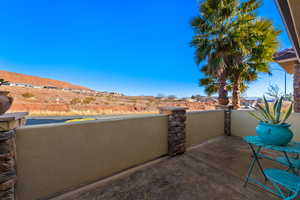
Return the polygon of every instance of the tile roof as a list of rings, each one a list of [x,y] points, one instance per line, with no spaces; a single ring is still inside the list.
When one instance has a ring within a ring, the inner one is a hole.
[[[278,52],[273,55],[273,58],[275,61],[279,61],[287,59],[295,58],[297,57],[296,54],[295,50],[292,48],[288,48],[283,50],[282,50]]]

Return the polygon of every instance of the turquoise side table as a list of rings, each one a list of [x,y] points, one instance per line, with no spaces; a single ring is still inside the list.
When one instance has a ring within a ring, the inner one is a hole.
[[[248,143],[252,153],[252,157],[247,174],[244,185],[246,187],[249,181],[256,184],[271,192],[280,197],[282,197],[282,195],[259,181],[251,177],[255,164],[258,164],[259,170],[263,176],[266,182],[269,181],[269,174],[266,174],[262,165],[260,161],[261,158],[268,159],[281,164],[288,167],[287,171],[291,171],[295,176],[298,176],[298,172],[300,168],[300,160],[298,159],[300,154],[300,142],[291,142],[286,146],[280,146],[270,145],[264,144],[258,136],[247,136],[243,138],[246,143]],[[267,149],[279,152],[283,154],[283,156],[273,158],[269,156],[262,153],[261,152],[262,149]],[[288,154],[293,154],[296,156],[292,157]]]

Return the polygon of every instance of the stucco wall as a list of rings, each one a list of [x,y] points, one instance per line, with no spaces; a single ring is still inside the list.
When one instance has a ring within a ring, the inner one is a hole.
[[[22,128],[17,131],[18,175],[18,186],[17,193],[20,200],[32,200],[42,197],[46,197],[73,187],[77,187],[111,175],[120,171],[128,168],[162,156],[167,153],[167,116],[163,115],[151,116],[127,119],[85,122],[75,124],[42,126]]]
[[[168,130],[168,117],[165,115],[149,115],[141,117],[135,117],[75,123],[25,127],[17,130],[18,176],[18,185],[17,193],[20,200],[28,200],[49,197],[73,188],[82,186],[112,175],[129,168],[163,156],[167,154],[168,148],[167,134]],[[224,111],[201,111],[199,112],[188,112],[186,124],[187,140],[187,146],[190,147],[201,143],[217,136],[223,135],[224,131]]]
[[[252,116],[248,114],[248,111],[233,111],[232,114],[232,134],[238,136],[256,135],[255,134],[255,128],[257,124],[257,120],[252,117]],[[294,140],[300,141],[300,114],[298,113],[292,113],[288,121],[292,126],[291,127],[292,132],[293,130],[294,136]]]
[[[214,110],[210,111],[206,111],[188,112],[187,115],[187,125],[186,129],[187,133],[187,145],[188,147],[199,144],[205,141],[213,138],[219,136],[224,135],[224,111],[222,110]]]

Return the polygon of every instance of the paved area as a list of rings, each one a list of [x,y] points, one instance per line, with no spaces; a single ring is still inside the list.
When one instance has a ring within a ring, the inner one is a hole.
[[[250,152],[247,145],[239,138],[235,137],[220,137],[190,150],[183,155],[165,160],[137,171],[125,177],[109,182],[104,185],[92,188],[86,191],[64,199],[67,200],[160,200],[261,200],[273,200],[278,198],[262,190],[256,186],[250,184],[247,188],[243,187],[244,178],[247,171],[250,160]],[[263,160],[263,167],[280,167],[270,161]],[[254,174],[258,178],[262,178],[257,169]]]

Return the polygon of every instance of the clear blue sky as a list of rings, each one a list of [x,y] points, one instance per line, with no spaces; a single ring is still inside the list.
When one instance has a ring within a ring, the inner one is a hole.
[[[197,0],[116,0],[112,1],[94,0],[10,0],[1,2],[0,7],[0,69],[67,81],[92,88],[101,91],[111,91],[120,92],[130,95],[141,95],[174,94],[178,96],[189,96],[193,94],[203,94],[203,89],[198,87],[198,79],[202,76],[194,62],[194,50],[188,46],[193,34],[189,24],[190,19],[197,14]],[[283,72],[275,71],[272,77],[262,76],[259,81],[252,84],[246,95],[251,96],[261,96],[269,83],[277,83],[283,90]],[[262,16],[272,19],[277,28],[285,29],[273,0],[264,0],[264,6],[259,10]],[[285,31],[280,35],[281,49],[291,46],[287,35]],[[291,77],[288,76],[288,88],[291,92],[292,84]],[[272,68],[279,68],[275,63]]]

